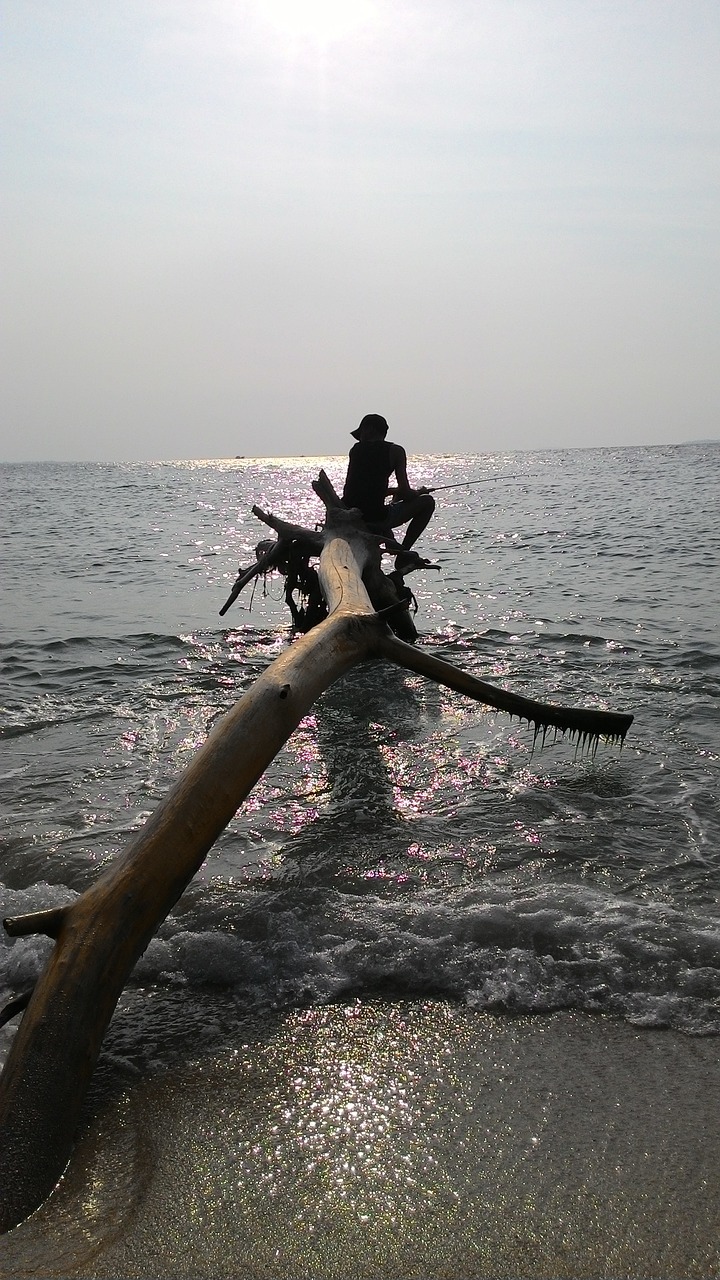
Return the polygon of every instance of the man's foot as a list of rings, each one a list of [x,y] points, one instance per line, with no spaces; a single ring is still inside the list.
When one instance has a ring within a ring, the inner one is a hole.
[[[395,572],[401,575],[416,569],[425,568],[430,566],[430,562],[422,558],[416,552],[409,550],[403,550],[397,554],[395,562]]]

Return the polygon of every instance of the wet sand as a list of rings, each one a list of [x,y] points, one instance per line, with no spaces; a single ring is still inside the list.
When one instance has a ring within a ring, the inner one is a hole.
[[[494,1277],[720,1277],[720,1041],[640,1030],[605,1018],[560,1013],[532,1019],[485,1015],[439,1001],[342,1004],[246,1024],[236,1048],[209,1055],[178,1073],[161,1072],[120,1086],[116,1078],[95,1093],[92,1117],[64,1179],[45,1206],[0,1243],[2,1277],[338,1277],[449,1278]]]

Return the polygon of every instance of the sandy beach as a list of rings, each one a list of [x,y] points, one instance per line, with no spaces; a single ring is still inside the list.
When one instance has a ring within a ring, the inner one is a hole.
[[[236,1048],[198,1058],[186,1070],[154,1073],[133,1082],[107,1061],[94,1094],[88,1124],[64,1178],[47,1204],[1,1243],[3,1277],[73,1277],[388,1277],[708,1277],[720,1275],[720,1067],[717,1040],[646,1031],[606,1018],[560,1013],[534,1018],[493,1016],[446,1003],[381,1001],[315,1008],[246,1024]]]

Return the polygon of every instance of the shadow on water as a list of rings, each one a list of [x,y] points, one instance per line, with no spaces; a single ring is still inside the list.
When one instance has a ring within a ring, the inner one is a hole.
[[[372,662],[350,672],[321,696],[308,719],[309,741],[294,747],[299,757],[290,764],[290,783],[303,766],[302,753],[307,748],[315,790],[312,803],[303,795],[298,826],[294,831],[288,815],[281,831],[281,846],[267,881],[267,864],[260,863],[257,877],[243,876],[242,887],[257,890],[256,904],[278,903],[286,894],[301,902],[312,892],[338,888],[344,893],[361,893],[370,887],[378,891],[378,866],[396,865],[392,878],[397,889],[398,865],[407,859],[408,847],[413,838],[411,821],[398,805],[398,787],[388,760],[388,752],[422,746],[430,729],[441,722],[443,707],[442,693],[434,684],[412,677],[391,665]],[[189,888],[186,900],[196,902],[198,895],[213,895],[213,881]],[[219,899],[227,901],[224,884],[218,891]],[[222,915],[229,920],[233,909],[228,903],[228,914],[220,907]],[[218,859],[221,880],[223,857],[221,850]]]
[[[352,672],[325,693],[315,708],[316,743],[325,778],[325,806],[314,822],[301,830],[286,847],[286,863],[311,870],[314,859],[322,863],[346,861],[352,853],[363,865],[362,849],[369,848],[376,857],[378,838],[385,842],[394,836],[407,845],[407,825],[398,809],[396,791],[388,764],[387,753],[389,746],[424,739],[430,723],[440,721],[442,707],[439,692],[433,684],[416,682],[395,667],[373,663]]]

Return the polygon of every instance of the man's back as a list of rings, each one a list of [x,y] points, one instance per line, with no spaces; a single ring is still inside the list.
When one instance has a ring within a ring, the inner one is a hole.
[[[360,509],[366,521],[377,522],[383,519],[389,478],[395,468],[395,451],[398,447],[385,440],[360,440],[350,449],[348,469],[342,498],[348,506]]]

